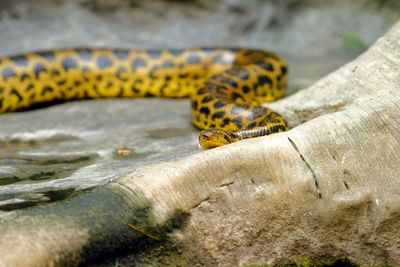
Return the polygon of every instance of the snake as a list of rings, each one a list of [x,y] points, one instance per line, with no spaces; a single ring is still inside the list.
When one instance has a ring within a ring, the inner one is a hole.
[[[288,68],[284,59],[276,53],[265,50],[249,48],[197,48],[175,49],[136,49],[114,48],[59,48],[0,57],[0,113],[20,111],[71,100],[106,98],[163,97],[170,98],[190,98],[192,124],[200,130],[199,143],[204,149],[214,148],[245,139],[286,131],[289,127],[283,116],[261,105],[265,102],[271,102],[283,97],[286,91],[288,76]]]

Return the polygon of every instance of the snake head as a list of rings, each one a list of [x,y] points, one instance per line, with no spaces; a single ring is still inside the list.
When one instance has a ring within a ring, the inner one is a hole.
[[[217,147],[229,144],[233,142],[233,140],[230,131],[225,130],[221,129],[209,128],[210,129],[203,130],[200,132],[199,139],[200,146],[205,149],[208,149]]]

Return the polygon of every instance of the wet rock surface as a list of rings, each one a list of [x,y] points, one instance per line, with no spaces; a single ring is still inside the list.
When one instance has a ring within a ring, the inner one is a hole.
[[[136,99],[128,100],[121,99],[113,101],[105,100],[85,101],[63,104],[28,112],[1,115],[0,151],[0,185],[0,210],[10,210],[10,204],[14,204],[13,208],[26,207],[31,202],[39,203],[50,201],[46,195],[49,191],[62,191],[66,189],[83,189],[110,181],[144,165],[177,158],[200,151],[197,140],[198,131],[190,124],[189,104],[186,100]],[[127,154],[119,152],[122,146],[130,152]]]

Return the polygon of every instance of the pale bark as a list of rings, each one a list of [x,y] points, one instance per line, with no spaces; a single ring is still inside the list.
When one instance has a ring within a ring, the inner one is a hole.
[[[193,260],[206,265],[230,266],[245,263],[276,263],[305,258],[338,259],[347,258],[357,264],[398,264],[400,260],[400,235],[398,231],[400,224],[400,141],[400,22],[371,48],[357,59],[324,78],[309,88],[270,106],[287,117],[293,129],[285,133],[240,142],[224,147],[207,151],[175,161],[145,167],[102,187],[97,188],[71,200],[37,208],[2,215],[0,230],[0,266],[50,266],[54,264],[73,265],[82,260],[135,242],[141,235],[129,231],[127,224],[132,223],[150,236],[161,236],[171,221],[183,214],[187,222],[168,236]]]

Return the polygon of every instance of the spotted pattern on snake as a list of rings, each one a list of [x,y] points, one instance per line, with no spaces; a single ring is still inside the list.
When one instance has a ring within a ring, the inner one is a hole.
[[[211,148],[231,143],[242,139],[260,136],[287,130],[287,125],[283,117],[268,108],[262,107],[260,103],[273,101],[285,95],[287,79],[287,65],[281,57],[271,52],[252,49],[228,49],[222,48],[141,50],[96,48],[75,48],[33,52],[0,58],[0,113],[11,112],[31,108],[40,104],[80,99],[127,97],[148,97],[191,98],[192,123],[199,129],[203,129],[198,139],[203,148]]]

